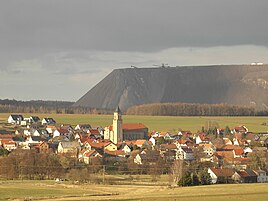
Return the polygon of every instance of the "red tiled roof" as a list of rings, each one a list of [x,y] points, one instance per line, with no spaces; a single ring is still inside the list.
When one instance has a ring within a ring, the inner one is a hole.
[[[229,150],[240,149],[242,148],[238,145],[226,145],[221,148],[224,150]]]
[[[163,136],[169,133],[167,132],[161,132],[160,131],[159,136]]]
[[[160,147],[164,149],[177,149],[177,146],[174,144],[161,144]]]
[[[11,139],[15,136],[14,135],[10,135],[9,134],[5,135],[0,135],[0,140],[3,139]]]
[[[107,154],[115,156],[126,155],[126,154],[123,150],[119,150],[111,151],[105,150],[105,154],[106,152]]]
[[[147,128],[144,124],[140,123],[126,123],[128,124],[123,124],[123,130],[135,130],[146,129]]]
[[[8,140],[1,140],[1,143],[4,145],[9,145],[16,144],[16,142]]]
[[[89,142],[89,143],[91,146],[92,147],[100,149],[101,148],[105,147],[110,144],[112,143],[110,142]]]
[[[209,138],[206,134],[202,133],[200,134],[199,135],[199,136],[202,141],[209,140]]]
[[[223,138],[223,140],[225,144],[230,142],[231,140],[228,138]]]
[[[234,157],[234,155],[232,151],[218,151],[214,154],[221,156],[225,157],[223,158],[233,159]]]
[[[228,176],[226,177],[231,177],[234,173],[235,172],[231,169],[227,168],[216,168],[212,167],[210,168],[215,175],[219,177],[224,177]]]
[[[90,128],[89,133],[94,135],[95,134],[100,134],[99,130],[97,129],[91,129]]]
[[[235,154],[235,155],[240,156],[238,155],[243,155],[244,151],[242,148],[238,148],[233,150]]]
[[[137,140],[132,144],[138,145],[142,145],[147,141],[145,140],[139,139],[141,140]]]
[[[93,149],[84,155],[87,157],[89,157],[98,155],[99,157],[103,157],[94,149]]]

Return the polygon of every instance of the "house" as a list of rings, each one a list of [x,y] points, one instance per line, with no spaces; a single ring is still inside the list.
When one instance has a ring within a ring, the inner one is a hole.
[[[29,146],[31,147],[32,146],[38,145],[42,141],[40,136],[28,136],[25,142]]]
[[[152,165],[152,166],[156,164],[160,157],[161,158],[162,158],[159,151],[155,151],[143,150],[143,151],[135,153],[136,154],[134,158],[133,157],[133,162],[139,165],[141,165],[147,163],[148,165]]]
[[[194,154],[191,148],[187,147],[179,147],[179,148],[176,154],[176,159],[187,160],[193,160],[194,158]]]
[[[217,168],[212,167],[208,168],[208,173],[209,173],[212,180],[212,182],[213,184],[218,183],[232,183],[233,181],[232,176],[234,175],[235,171],[233,169],[227,168]]]
[[[239,133],[243,134],[247,134],[248,130],[249,131],[247,127],[243,125],[239,126],[238,126],[232,129],[231,132],[232,134]]]
[[[59,142],[58,149],[58,154],[62,154],[67,155],[71,157],[77,157],[80,150],[81,150],[81,147],[79,143],[80,142],[74,141],[70,142]]]
[[[46,125],[46,130],[48,133],[49,134],[53,134],[54,131],[58,129],[57,128],[55,125]]]
[[[139,153],[134,157],[133,162],[136,164],[141,165],[142,163],[142,159],[140,154]]]
[[[135,145],[139,148],[151,146],[149,142],[147,140],[139,139],[140,140],[133,141],[133,145]]]
[[[30,132],[32,136],[41,136],[41,132],[42,133],[40,130],[34,129],[30,129]]]
[[[36,148],[38,149],[39,153],[48,153],[49,151],[49,144],[46,142],[41,142]]]
[[[56,123],[56,121],[52,118],[50,118],[46,117],[48,118],[43,118],[41,122],[42,125],[55,125]]]
[[[257,182],[259,183],[268,182],[268,176],[266,172],[267,171],[261,170],[254,170],[255,174],[256,172],[257,178]]]
[[[18,114],[11,114],[8,118],[7,122],[11,124],[20,124],[20,122],[24,119],[22,115]]]
[[[0,146],[1,144],[3,148],[9,151],[11,151],[17,149],[17,143],[16,142],[11,140],[12,141],[8,140],[0,140]]]
[[[161,144],[160,147],[160,154],[168,161],[172,161],[176,159],[176,154],[178,150],[177,146],[175,145],[177,144]]]
[[[104,151],[103,150],[113,151],[117,150],[117,146],[112,142],[108,141],[92,141],[94,142],[89,142],[90,146],[95,149],[98,150]]]
[[[20,121],[20,124],[21,126],[25,126],[30,125],[30,118],[24,118],[24,119]]]
[[[204,133],[200,133],[196,138],[196,140],[195,138],[196,144],[205,143],[209,143],[210,141],[209,137]]]
[[[35,124],[40,123],[40,118],[37,116],[31,116],[30,118],[30,122]]]
[[[90,124],[79,124],[73,129],[78,130],[80,130],[86,132],[90,129],[92,128]]]
[[[244,150],[245,157],[246,156],[250,153],[252,153],[252,149],[250,147],[245,147]]]
[[[228,138],[223,138],[223,141],[225,145],[232,145],[233,144],[231,140]]]
[[[119,144],[118,149],[119,150],[121,150],[125,152],[126,153],[130,153],[132,151],[130,145],[127,144],[123,142],[124,143]]]
[[[213,144],[209,143],[210,144],[204,143],[200,143],[199,146],[203,148],[203,152],[207,155],[211,157],[212,156],[213,156],[216,151],[216,148]]]
[[[100,131],[97,129],[89,129],[87,132],[89,137],[91,138],[100,139],[102,137]]]
[[[9,134],[5,134],[7,135],[0,135],[0,140],[12,140],[14,136],[15,135]]]
[[[158,136],[158,137],[162,137],[166,140],[168,140],[172,139],[171,134],[167,132],[160,132]]]
[[[129,155],[122,150],[116,150],[112,151],[106,150],[104,152],[107,157],[105,158],[107,162],[108,161],[112,161],[110,160],[115,161],[113,160],[117,161],[121,161],[126,160],[126,156]]]
[[[256,183],[257,181],[257,175],[253,170],[249,169],[246,169],[244,170],[237,171],[233,174],[232,179],[237,183]]]
[[[156,145],[156,141],[154,137],[151,137],[149,140],[150,143],[151,141],[153,147],[154,146]]]
[[[99,159],[103,157],[101,154],[94,149],[90,150],[87,150],[80,154],[79,153],[79,158],[80,162],[84,162],[86,164],[90,164],[91,160],[98,158]]]
[[[217,159],[221,159],[217,162],[219,162],[219,165],[223,165],[224,164],[226,166],[232,166],[234,162],[234,153],[231,151],[216,151],[214,155],[215,156],[219,158]]]
[[[244,157],[244,152],[243,148],[236,148],[234,149],[233,150],[234,158],[240,158]]]

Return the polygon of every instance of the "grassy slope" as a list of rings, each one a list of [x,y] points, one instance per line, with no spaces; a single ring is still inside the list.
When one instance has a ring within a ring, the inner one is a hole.
[[[161,186],[123,185],[74,185],[65,183],[57,184],[51,181],[7,181],[1,182],[0,189],[0,200],[17,199],[21,199],[30,198],[36,200],[82,200],[146,200],[150,201],[153,200],[160,201],[165,200],[200,201],[204,200],[209,201],[215,200],[219,201],[238,200],[255,200],[253,201],[265,200],[265,198],[268,194],[268,183],[264,184],[240,184],[218,185],[176,188],[171,189],[165,186]]]
[[[208,121],[213,121],[218,123],[220,127],[224,128],[227,124],[230,128],[239,125],[246,125],[250,131],[255,132],[268,132],[268,126],[260,125],[264,122],[268,123],[267,117],[176,117],[166,116],[168,117],[160,116],[123,116],[123,122],[128,123],[144,123],[148,127],[150,131],[154,130],[161,131],[178,132],[176,131],[180,128],[184,130],[190,130],[194,132],[201,129]],[[112,115],[89,115],[73,114],[69,115],[65,114],[35,114],[41,118],[49,116],[55,118],[56,121],[60,123],[65,123],[75,125],[79,123],[90,123],[94,127],[102,126],[103,127],[112,124]],[[0,114],[0,120],[5,121],[10,114]],[[33,114],[24,114],[27,117]]]

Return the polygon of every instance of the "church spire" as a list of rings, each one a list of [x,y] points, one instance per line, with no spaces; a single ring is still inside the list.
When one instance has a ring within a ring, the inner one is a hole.
[[[119,107],[118,105],[115,111],[116,113],[120,113],[121,115],[121,111]]]

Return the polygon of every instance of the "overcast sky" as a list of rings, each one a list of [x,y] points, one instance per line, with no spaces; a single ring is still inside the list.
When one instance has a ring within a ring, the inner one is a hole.
[[[23,100],[61,100],[76,101],[115,68],[122,68],[132,66],[145,67],[167,63],[171,66],[219,64],[245,64],[253,62],[259,62],[268,63],[268,0],[135,0],[17,0],[0,0],[0,100],[5,98]]]

